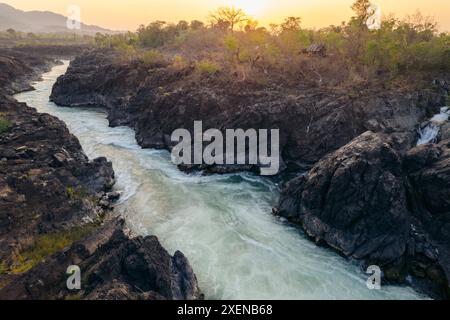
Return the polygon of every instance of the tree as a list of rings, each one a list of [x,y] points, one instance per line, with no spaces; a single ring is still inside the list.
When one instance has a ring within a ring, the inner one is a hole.
[[[356,16],[357,17],[353,17],[353,20],[357,22],[360,26],[366,26],[367,22],[367,21],[374,13],[371,2],[368,0],[357,0],[352,4],[351,9],[355,12]]]
[[[161,46],[167,41],[167,33],[165,29],[167,25],[165,21],[156,21],[151,23],[147,26],[141,25],[137,32],[140,43],[145,47],[149,47],[153,48]]]
[[[11,38],[15,39],[17,35],[16,31],[14,29],[10,28],[6,30],[6,31]]]
[[[203,28],[204,27],[204,23],[202,21],[196,20],[192,20],[190,24],[190,28],[193,30],[198,30]]]
[[[180,20],[177,25],[176,27],[178,31],[184,31],[188,30],[189,26],[189,23],[187,21],[181,20]]]
[[[273,35],[278,36],[280,32],[280,26],[278,24],[272,23],[270,24],[269,25],[270,31]]]
[[[248,18],[245,25],[244,29],[246,32],[255,31],[257,29],[259,22],[256,20],[249,18]]]
[[[301,23],[302,19],[299,17],[291,17],[293,16],[286,18],[285,20],[280,26],[283,32],[284,31],[299,31],[301,28]]]
[[[213,26],[220,25],[228,24],[231,31],[233,31],[236,25],[237,25],[248,20],[248,18],[244,11],[234,7],[222,7],[218,9],[214,12],[210,14],[209,18],[210,22]]]

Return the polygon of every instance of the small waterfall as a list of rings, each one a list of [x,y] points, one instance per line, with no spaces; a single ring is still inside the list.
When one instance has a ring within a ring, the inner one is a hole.
[[[421,145],[429,143],[433,143],[437,142],[437,138],[441,127],[445,122],[447,122],[450,116],[450,107],[441,107],[440,113],[433,116],[430,120],[429,124],[423,128],[419,128],[419,135],[420,137],[416,145]]]

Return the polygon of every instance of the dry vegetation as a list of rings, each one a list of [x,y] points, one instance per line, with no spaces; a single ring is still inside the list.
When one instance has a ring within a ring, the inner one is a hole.
[[[446,74],[450,71],[450,35],[446,33],[438,33],[436,23],[420,14],[400,20],[392,16],[385,17],[379,30],[369,30],[366,23],[370,13],[370,2],[366,0],[358,0],[352,7],[356,14],[348,22],[318,30],[303,29],[300,17],[289,17],[280,25],[271,24],[269,29],[258,26],[258,22],[248,17],[241,10],[234,8],[222,8],[211,14],[208,24],[197,21],[187,22],[182,20],[177,24],[170,24],[160,21],[155,21],[146,26],[141,26],[136,32],[112,36],[97,34],[95,41],[97,46],[117,49],[126,60],[140,59],[151,67],[173,64],[177,68],[194,67],[202,74],[211,74],[220,73],[227,76],[232,76],[238,81],[250,81],[264,83],[271,81],[295,86],[299,83],[312,83],[318,85],[338,85],[370,82],[391,83],[398,79],[426,78],[431,75]],[[318,44],[321,49],[316,52],[307,51],[312,44]]]

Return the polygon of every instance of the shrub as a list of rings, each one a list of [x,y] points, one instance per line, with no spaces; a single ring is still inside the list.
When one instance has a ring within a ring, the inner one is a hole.
[[[12,126],[11,122],[4,118],[0,117],[0,134],[7,132],[12,128]]]
[[[77,200],[82,199],[86,197],[88,193],[85,188],[79,188],[67,187],[66,192],[67,195],[70,200]]]
[[[136,58],[137,56],[137,51],[135,47],[131,45],[124,43],[120,43],[116,45],[115,48],[120,54],[121,55],[121,59],[125,61],[130,61]]]
[[[38,264],[44,259],[61,250],[84,238],[94,230],[96,224],[91,224],[81,227],[75,227],[67,231],[51,234],[41,235],[36,241],[33,246],[26,250],[20,252],[15,258],[9,270],[13,274],[18,274],[26,272]],[[3,266],[2,268],[5,274],[7,267]]]
[[[226,36],[224,40],[224,44],[226,49],[233,54],[237,51],[239,47],[239,43],[237,38],[230,34]]]
[[[6,274],[8,270],[8,268],[6,262],[5,263],[4,261],[0,263],[0,275]]]
[[[219,71],[220,71],[221,68],[215,63],[207,60],[203,60],[203,61],[198,62],[196,66],[196,70],[201,74],[213,74]]]
[[[147,67],[154,68],[165,66],[166,62],[162,53],[157,50],[148,50],[150,51],[145,51],[142,55],[141,60]]]
[[[180,70],[186,68],[189,64],[182,56],[178,55],[177,55],[173,58],[172,62],[172,66],[177,69]]]

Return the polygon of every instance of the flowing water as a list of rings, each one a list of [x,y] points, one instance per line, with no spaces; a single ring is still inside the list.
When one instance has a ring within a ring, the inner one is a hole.
[[[438,137],[439,132],[442,125],[447,122],[450,116],[450,107],[445,106],[440,109],[440,113],[435,115],[431,118],[429,123],[423,128],[419,129],[419,139],[416,145],[421,145],[429,143],[435,143]]]
[[[222,299],[414,299],[425,298],[408,287],[382,286],[382,290],[369,290],[366,285],[367,277],[356,264],[348,261],[329,250],[317,247],[297,229],[269,214],[279,195],[279,187],[270,180],[248,174],[238,174],[206,176],[190,175],[181,172],[171,163],[168,151],[141,149],[136,143],[133,130],[125,127],[109,128],[105,113],[97,110],[62,108],[48,101],[52,86],[58,76],[64,73],[68,64],[67,60],[63,65],[55,67],[51,72],[43,75],[43,81],[35,84],[35,91],[20,94],[15,97],[42,112],[52,114],[65,122],[72,133],[78,137],[87,155],[91,158],[105,156],[112,161],[117,177],[116,189],[122,192],[122,198],[117,208],[134,230],[144,235],[151,234],[157,235],[170,254],[179,249],[188,257],[197,275],[200,286],[207,298]]]

